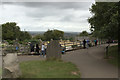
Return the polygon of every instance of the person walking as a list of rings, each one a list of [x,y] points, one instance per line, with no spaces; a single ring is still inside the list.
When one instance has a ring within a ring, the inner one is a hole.
[[[90,41],[88,40],[86,40],[87,46],[87,50],[90,46],[88,45],[90,45]]]
[[[96,40],[96,47],[98,43],[98,40]]]
[[[34,52],[34,44],[32,43],[30,43],[30,46],[31,54],[35,53]]]
[[[97,44],[98,40],[96,38],[95,42],[95,46],[97,46]]]
[[[97,46],[97,40],[96,39],[94,40],[95,46]]]
[[[39,51],[40,49],[38,44],[36,44],[36,53],[39,54],[40,54]]]
[[[83,43],[83,47],[85,50],[86,46],[86,40],[84,38]]]
[[[45,55],[45,46],[46,45],[42,44],[41,51],[43,55],[44,58]]]

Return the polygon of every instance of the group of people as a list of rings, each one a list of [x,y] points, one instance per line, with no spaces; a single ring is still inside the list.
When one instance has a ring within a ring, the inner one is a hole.
[[[36,54],[45,56],[46,54],[46,47],[43,43],[42,46],[40,46],[37,44],[30,43],[30,50],[31,54],[35,54],[34,53]],[[88,48],[92,45],[90,45],[90,40],[85,40],[84,38],[83,43],[83,48],[86,49],[84,48]],[[98,40],[96,39],[94,40],[95,46],[97,46]],[[65,50],[63,48],[62,53],[63,55]]]
[[[84,49],[90,47],[90,40],[85,40],[84,38],[83,43],[83,47]],[[95,46],[97,46],[98,40],[96,39],[94,40]],[[87,44],[86,45],[86,43],[87,43]]]
[[[38,44],[35,44],[31,43],[30,46],[30,50],[31,54],[34,54],[35,53],[41,56],[42,54],[44,58],[45,54],[46,56],[46,48],[44,44],[43,43],[41,47],[40,48]]]

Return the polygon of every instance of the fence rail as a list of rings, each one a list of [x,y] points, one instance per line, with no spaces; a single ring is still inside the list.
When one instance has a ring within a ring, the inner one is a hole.
[[[30,44],[27,44],[27,45],[21,45],[20,43],[19,45],[8,45],[3,48],[3,53],[7,54],[7,53],[17,53],[17,54],[30,54]],[[70,41],[60,41],[59,43],[60,43],[61,47],[65,48],[65,51],[71,51],[72,50],[80,49],[83,48],[83,42],[82,41],[70,42]],[[94,46],[94,42],[92,41],[90,42],[91,46]],[[106,42],[98,42],[98,44],[102,44]],[[47,46],[50,43],[46,42],[45,46]],[[87,46],[87,43],[86,46]],[[35,47],[34,50],[35,50]],[[40,43],[41,44],[41,43]],[[41,45],[40,45],[41,46]],[[17,48],[18,47],[18,48]]]

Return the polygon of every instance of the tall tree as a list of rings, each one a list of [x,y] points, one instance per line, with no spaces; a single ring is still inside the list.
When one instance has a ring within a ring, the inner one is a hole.
[[[97,3],[93,4],[91,9],[90,10],[93,15],[92,17],[88,19],[88,21],[91,25],[91,30],[93,33],[93,35],[101,38],[105,38],[118,39],[118,34],[117,36],[118,30],[118,14],[119,16],[118,12],[119,8],[118,10],[118,3],[116,2],[95,2]]]
[[[57,40],[58,40],[62,38],[62,40],[64,36],[64,32],[59,30],[53,30],[53,34],[54,38],[52,39]]]
[[[14,40],[19,37],[20,30],[19,26],[16,26],[18,25],[14,22],[8,23],[10,22],[3,24],[2,25],[2,36],[3,40]]]
[[[53,31],[52,30],[48,30],[48,31],[44,33],[45,40],[49,41],[54,38],[53,35]]]
[[[120,37],[118,37],[118,59],[119,61],[117,62],[120,62]],[[118,3],[118,9],[119,9],[118,13],[120,14],[120,1]],[[118,23],[119,21],[118,25],[120,26],[120,15],[118,17]],[[118,36],[120,33],[120,27],[118,27]],[[120,77],[120,76],[119,75],[119,77]]]
[[[2,39],[5,40],[16,40],[16,39],[20,40],[31,39],[31,36],[28,32],[24,31],[26,32],[20,31],[20,27],[16,25],[18,24],[14,22],[8,22],[6,23],[1,25],[2,27]]]
[[[19,35],[20,35],[18,39],[21,41],[31,39],[32,38],[30,34],[26,31],[24,32],[25,31],[21,31]]]

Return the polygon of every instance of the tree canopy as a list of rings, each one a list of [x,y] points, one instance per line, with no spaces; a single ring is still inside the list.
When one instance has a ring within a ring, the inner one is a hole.
[[[93,15],[92,17],[88,19],[89,24],[90,22],[91,27],[91,31],[92,31],[94,36],[96,36],[100,38],[107,38],[114,39],[118,39],[118,34],[117,36],[118,32],[118,14],[119,16],[118,9],[119,11],[118,7],[118,3],[116,2],[95,2],[97,3],[93,4],[90,10]]]
[[[1,25],[2,27],[2,39],[5,40],[16,40],[16,39],[20,40],[31,39],[31,35],[27,32],[25,30],[25,32],[20,30],[20,27],[16,25],[18,24],[14,22],[8,22],[6,23]]]
[[[83,31],[78,35],[81,36],[88,36],[89,35],[87,31]]]
[[[39,34],[37,35],[36,35],[32,38],[34,39],[38,39],[45,40],[45,39],[44,35]]]
[[[59,40],[59,39],[64,37],[64,32],[59,30],[48,30],[48,31],[44,33],[45,40],[49,40],[48,41],[52,39],[55,40]]]

